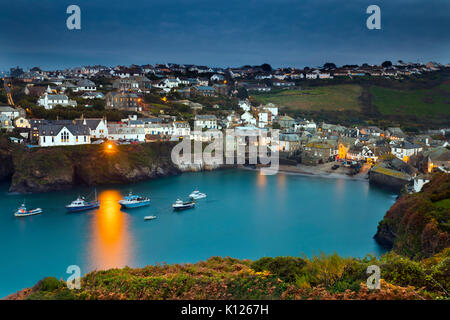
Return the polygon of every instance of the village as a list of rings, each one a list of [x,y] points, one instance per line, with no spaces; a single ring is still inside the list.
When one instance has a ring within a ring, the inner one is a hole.
[[[251,98],[252,92],[268,92],[272,90],[301,88],[303,80],[326,81],[333,78],[382,77],[396,78],[437,71],[448,67],[431,62],[426,64],[406,63],[400,61],[396,64],[387,61],[379,66],[363,65],[338,67],[328,62],[321,68],[307,68],[303,69],[287,68],[273,70],[269,65],[226,69],[203,66],[173,64],[115,67],[94,66],[55,71],[42,71],[38,66],[25,72],[20,68],[12,68],[4,80],[4,89],[8,99],[8,105],[0,106],[0,121],[2,131],[10,135],[10,141],[24,144],[31,148],[40,147],[55,147],[103,143],[111,141],[117,144],[131,144],[187,140],[207,142],[213,139],[214,133],[228,129],[266,131],[277,128],[280,132],[278,150],[280,154],[280,163],[286,171],[313,173],[317,170],[307,168],[325,168],[326,172],[343,172],[350,176],[371,170],[374,182],[385,183],[388,176],[389,184],[396,187],[415,182],[416,192],[428,179],[428,174],[435,170],[448,172],[450,165],[450,153],[447,138],[450,128],[442,128],[408,135],[399,127],[381,128],[369,125],[346,126],[296,117],[284,111],[283,106],[270,103],[257,105]],[[81,109],[87,110],[72,118],[36,117],[35,110],[47,111]],[[84,116],[93,109],[105,110],[101,117]],[[107,112],[119,112],[120,118],[110,119]],[[15,103],[13,96],[21,97],[20,103]]]

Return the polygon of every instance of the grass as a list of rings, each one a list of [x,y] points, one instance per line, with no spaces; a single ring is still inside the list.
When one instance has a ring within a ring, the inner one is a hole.
[[[301,90],[278,90],[270,93],[258,94],[253,95],[252,98],[257,102],[265,104],[269,103],[273,103],[289,110],[306,110],[310,111],[319,110],[336,110],[340,111],[347,110],[354,110],[359,111],[361,108],[361,104],[359,100],[362,90],[361,86],[356,84],[345,84],[341,85],[334,85],[312,88]]]
[[[445,209],[450,210],[450,199],[444,199],[439,201],[438,201],[434,203],[434,207],[435,205],[436,207]]]
[[[440,85],[432,89],[404,90],[391,89],[375,86],[371,88],[371,93],[373,97],[373,103],[382,115],[396,115],[409,114],[419,116],[435,116],[450,115],[450,82],[445,82]]]

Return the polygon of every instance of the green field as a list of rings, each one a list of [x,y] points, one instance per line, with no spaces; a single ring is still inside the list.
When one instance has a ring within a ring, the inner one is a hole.
[[[434,88],[429,89],[409,90],[399,90],[380,87],[375,86],[370,89],[373,97],[373,103],[377,108],[379,112],[385,115],[404,115],[404,114],[420,116],[435,116],[450,115],[450,83],[446,82]]]
[[[345,84],[343,85],[333,85],[314,88],[310,88],[301,90],[279,90],[269,93],[259,94],[255,94],[251,96],[256,102],[266,104],[270,102],[275,104],[283,108],[291,110],[306,110],[310,111],[329,110],[354,110],[358,111],[361,110],[361,104],[359,100],[362,90],[361,86],[356,84]]]

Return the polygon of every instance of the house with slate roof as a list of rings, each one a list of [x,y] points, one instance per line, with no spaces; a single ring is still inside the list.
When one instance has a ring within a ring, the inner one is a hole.
[[[78,81],[76,85],[76,90],[75,88],[74,92],[81,91],[96,91],[96,87],[95,83],[87,79],[81,79],[83,80]]]
[[[75,124],[44,124],[39,126],[39,138],[38,142],[40,147],[64,146],[90,144],[90,132],[88,127],[84,125],[80,124]]]
[[[67,95],[50,94],[46,93],[38,100],[38,105],[43,106],[46,110],[52,109],[58,105],[65,107],[69,106],[74,107],[77,105],[76,101],[72,100],[69,99]]]

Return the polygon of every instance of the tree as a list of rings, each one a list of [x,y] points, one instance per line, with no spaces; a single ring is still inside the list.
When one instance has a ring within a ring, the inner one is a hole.
[[[275,122],[272,124],[272,129],[281,129],[281,127],[279,123]]]
[[[328,62],[324,64],[323,67],[325,69],[336,69],[336,65],[334,63]]]
[[[272,68],[270,64],[265,63],[260,66],[263,71],[266,72],[271,72],[272,70]]]
[[[382,63],[382,67],[384,68],[388,68],[392,66],[392,62],[390,61],[385,61]]]
[[[248,97],[248,93],[246,89],[247,88],[241,87],[238,90],[237,97],[242,100],[247,99]]]

